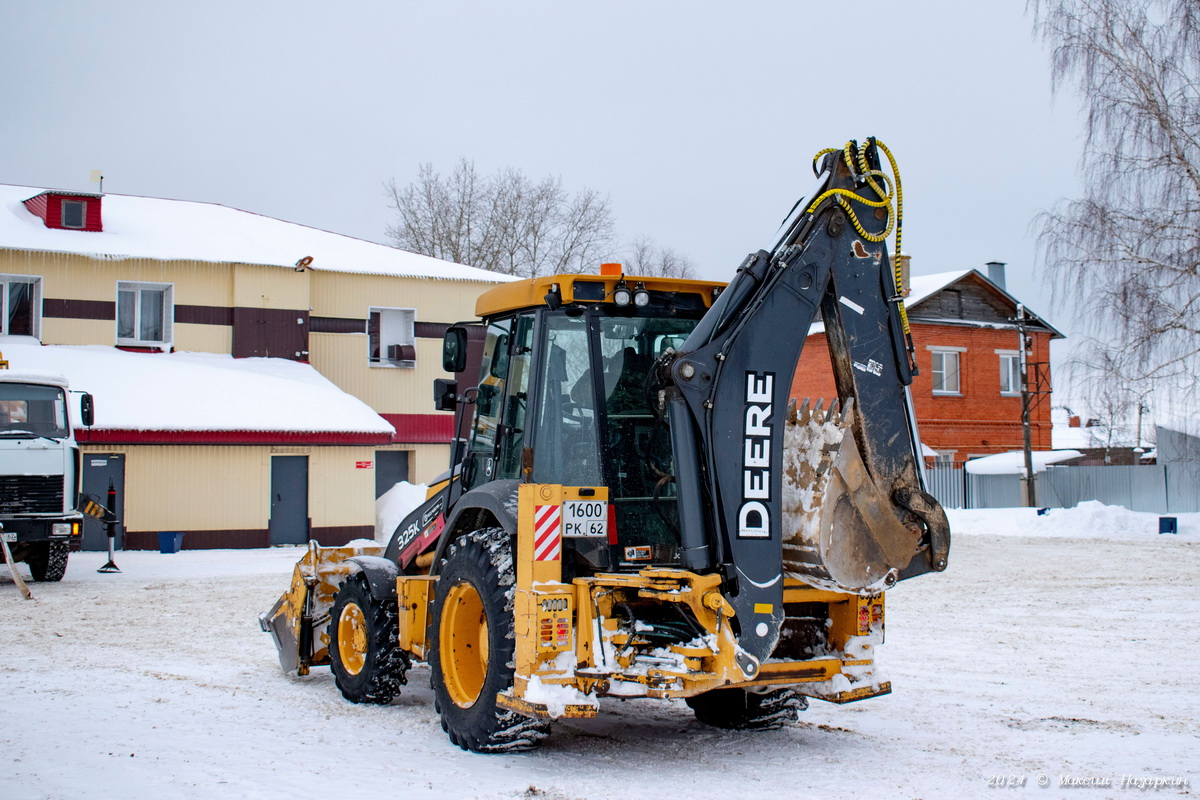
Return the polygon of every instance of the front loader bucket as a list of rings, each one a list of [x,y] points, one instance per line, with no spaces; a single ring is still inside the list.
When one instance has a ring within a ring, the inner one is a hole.
[[[279,653],[280,664],[285,671],[306,675],[312,665],[329,664],[327,626],[334,597],[342,581],[355,567],[347,560],[362,555],[380,556],[384,546],[371,544],[336,547],[321,547],[314,541],[310,541],[308,551],[295,566],[291,586],[269,611],[259,615],[259,623],[262,630],[271,634]]]
[[[836,399],[826,412],[820,399],[812,410],[807,399],[798,411],[793,402],[788,411],[784,440],[783,512],[784,516],[783,566],[788,574],[818,588],[857,593],[878,592],[891,586],[918,550],[921,527],[907,527],[897,515],[889,492],[877,485],[865,466],[853,434],[853,402],[851,398],[840,412]]]

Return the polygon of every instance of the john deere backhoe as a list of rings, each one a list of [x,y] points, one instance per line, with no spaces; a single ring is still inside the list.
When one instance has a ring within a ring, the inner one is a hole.
[[[842,703],[890,692],[873,659],[884,632],[884,591],[903,579],[946,568],[950,534],[944,512],[924,488],[908,387],[915,369],[898,276],[891,268],[885,240],[899,229],[899,178],[888,149],[873,139],[817,154],[817,184],[790,213],[776,247],[749,255],[730,284],[630,276],[611,264],[598,275],[558,275],[501,285],[478,300],[479,321],[451,326],[444,341],[444,367],[456,377],[435,383],[437,408],[457,412],[451,469],[429,488],[426,502],[404,520],[385,547],[319,547],[312,542],[287,593],[259,621],[275,638],[283,668],[305,674],[315,665],[330,665],[342,694],[355,703],[387,703],[397,694],[412,660],[427,661],[443,728],[461,748],[488,753],[530,747],[546,735],[551,718],[594,716],[602,697],[683,699],[703,722],[729,728],[776,728],[813,698]],[[820,317],[829,341],[838,396],[828,401],[789,403],[792,377],[810,326]]]

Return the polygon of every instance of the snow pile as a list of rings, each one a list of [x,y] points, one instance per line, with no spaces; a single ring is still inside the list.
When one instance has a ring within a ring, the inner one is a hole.
[[[965,469],[968,473],[976,475],[1025,475],[1024,451],[1011,451],[1009,452],[992,455],[966,461]],[[1078,458],[1082,455],[1078,450],[1032,451],[1031,456],[1034,472],[1043,472],[1050,465]]]
[[[15,369],[58,373],[67,377],[73,390],[91,393],[95,398],[95,425],[97,429],[149,431],[232,431],[392,433],[394,428],[362,401],[342,391],[308,364],[275,358],[236,359],[228,355],[201,353],[131,353],[107,346],[40,345],[33,337],[0,337],[0,351]],[[78,394],[73,401],[74,419],[79,420]]]
[[[46,228],[42,219],[28,210],[22,202],[43,192],[41,188],[0,184],[0,242],[11,249],[72,253],[103,258],[141,258],[251,264],[293,268],[300,259],[311,257],[310,270],[498,283],[510,281],[515,278],[216,204],[122,195],[105,195],[102,200],[103,232],[87,232]]]
[[[411,484],[405,481],[400,481],[376,500],[375,523],[375,538],[378,543],[387,544],[404,518],[426,500],[427,484]]]
[[[1033,508],[981,509],[947,509],[952,536],[982,534],[986,535],[1073,538],[1139,541],[1153,540],[1167,542],[1178,540],[1200,542],[1200,513],[1161,515],[1153,513],[1132,511],[1118,506],[1109,506],[1097,501],[1086,501],[1071,509],[1046,509],[1043,515]],[[1178,534],[1159,534],[1159,516],[1174,516],[1177,520]]]

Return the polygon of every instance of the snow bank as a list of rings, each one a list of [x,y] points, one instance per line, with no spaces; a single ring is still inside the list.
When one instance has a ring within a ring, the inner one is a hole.
[[[42,345],[31,337],[0,337],[0,351],[15,369],[58,373],[68,378],[72,389],[91,393],[95,398],[95,428],[146,431],[256,431],[392,433],[393,427],[362,401],[344,392],[310,365],[279,358],[237,358],[227,355],[200,353],[133,353],[106,346]],[[77,398],[74,419],[79,420]]]
[[[392,535],[406,516],[426,500],[427,484],[413,484],[403,481],[396,484],[376,500],[375,527],[375,538],[377,542],[385,544],[389,542]]]
[[[1200,513],[1160,515],[1155,513],[1131,511],[1122,507],[1106,505],[1097,501],[1086,501],[1071,509],[1049,509],[1041,515],[1033,508],[977,509],[947,509],[952,536],[981,534],[988,535],[1099,539],[1131,541],[1152,539],[1167,542],[1174,540],[1193,542],[1200,541]],[[1178,534],[1158,534],[1160,516],[1175,516],[1178,522]]]

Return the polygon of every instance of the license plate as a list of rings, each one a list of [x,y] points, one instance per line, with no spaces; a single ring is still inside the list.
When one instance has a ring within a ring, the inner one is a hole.
[[[6,542],[17,542],[17,533],[15,532],[3,531],[5,532],[0,532],[0,537]]]
[[[607,538],[607,529],[608,503],[603,501],[564,501],[563,506],[563,528],[562,533],[563,537],[588,538]]]

